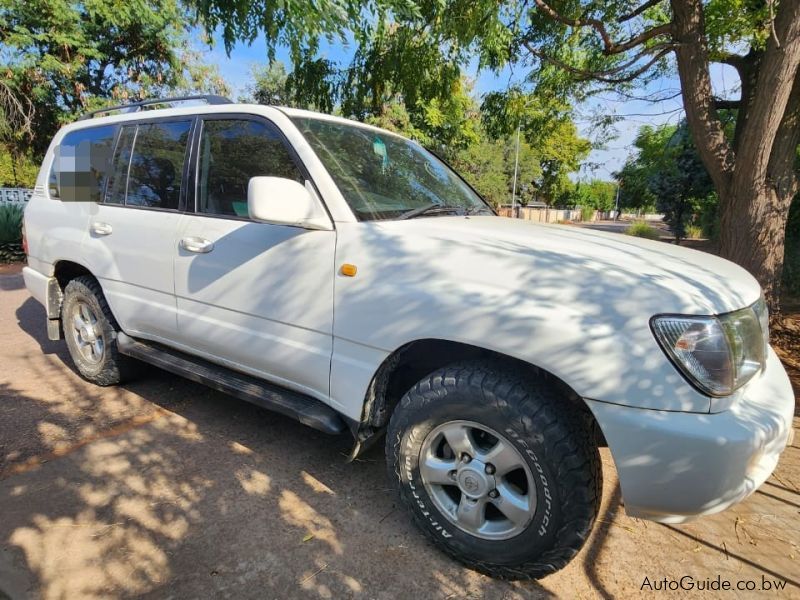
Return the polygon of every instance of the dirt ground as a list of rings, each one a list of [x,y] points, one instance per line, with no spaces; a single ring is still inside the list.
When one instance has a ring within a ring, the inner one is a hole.
[[[0,280],[0,598],[88,598],[128,597],[335,598],[601,598],[641,596],[663,578],[752,582],[756,591],[693,593],[699,597],[800,597],[800,434],[784,454],[775,475],[745,502],[723,513],[680,526],[666,526],[625,517],[611,456],[603,450],[605,483],[602,508],[596,527],[584,549],[565,570],[537,582],[506,583],[481,576],[442,556],[416,532],[388,489],[380,447],[352,465],[344,462],[349,440],[326,435],[156,369],[146,370],[139,381],[117,388],[99,388],[86,383],[73,372],[63,343],[46,340],[43,308],[26,294],[21,276],[8,269]],[[765,582],[786,581],[785,590],[760,592]]]

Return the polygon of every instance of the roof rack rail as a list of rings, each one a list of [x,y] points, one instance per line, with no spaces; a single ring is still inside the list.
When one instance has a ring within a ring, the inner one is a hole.
[[[229,98],[219,95],[203,94],[201,95],[194,95],[151,99],[125,104],[108,107],[88,112],[82,115],[77,119],[78,121],[90,119],[103,114],[115,111],[134,112],[140,111],[146,106],[162,104],[172,104],[185,101],[198,100],[203,100],[209,105],[231,104],[233,103]]]

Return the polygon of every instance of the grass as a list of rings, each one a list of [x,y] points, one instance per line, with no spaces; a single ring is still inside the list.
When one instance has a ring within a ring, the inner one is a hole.
[[[702,239],[704,236],[703,228],[698,225],[687,225],[685,229],[685,237],[688,239]]]
[[[656,240],[660,239],[661,235],[658,229],[649,225],[643,221],[635,222],[624,231],[628,235],[649,239]]]

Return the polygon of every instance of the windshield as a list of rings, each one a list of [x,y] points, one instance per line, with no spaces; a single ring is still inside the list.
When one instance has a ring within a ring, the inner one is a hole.
[[[293,121],[304,135],[325,166],[359,220],[376,220],[454,214],[492,213],[483,200],[457,175],[443,162],[416,143],[398,136],[340,122],[306,117],[294,117]]]

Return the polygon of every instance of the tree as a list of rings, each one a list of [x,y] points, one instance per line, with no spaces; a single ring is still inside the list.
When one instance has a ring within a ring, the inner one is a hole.
[[[673,56],[680,81],[687,123],[698,152],[719,196],[721,221],[720,253],[750,270],[764,287],[773,308],[777,308],[784,253],[784,239],[789,205],[798,188],[794,157],[800,136],[800,3],[794,1],[770,2],[740,2],[736,0],[712,0],[704,4],[701,0],[646,1],[633,9],[628,2],[585,3],[580,11],[573,5],[561,3],[556,7],[541,0],[535,0],[539,13],[551,23],[520,40],[533,55],[570,75],[571,81],[594,81],[608,86],[625,87],[638,78],[650,77],[670,67],[667,57]],[[708,65],[715,61],[734,66],[741,78],[741,97],[734,101],[715,98]],[[727,135],[719,108],[736,109],[734,135]],[[543,50],[545,41],[560,51],[554,54]],[[578,57],[567,51],[584,50]]]
[[[668,142],[660,164],[660,169],[651,175],[649,186],[656,199],[656,209],[664,215],[664,219],[675,236],[675,242],[679,243],[685,236],[685,229],[688,222],[699,208],[700,201],[711,193],[712,185],[706,170],[700,161],[696,151],[692,144],[685,126],[681,126],[675,130]]]
[[[483,125],[477,103],[465,92],[471,88],[467,81],[459,90],[461,97],[446,105],[450,110],[441,111],[442,103],[435,102],[419,106],[416,120],[409,112],[404,102],[397,95],[383,104],[378,114],[367,116],[366,122],[404,135],[438,151],[485,199],[495,206],[509,202],[513,187],[515,139],[507,137],[497,139],[489,136]],[[524,139],[520,144],[519,162],[517,176],[517,199],[523,205],[534,198],[537,181],[542,174],[538,155]]]
[[[640,129],[634,142],[638,152],[637,156],[627,161],[620,174],[622,189],[637,186],[645,201],[654,203],[657,211],[664,214],[664,219],[675,236],[677,244],[685,235],[685,226],[704,207],[713,191],[713,185],[694,145],[685,122],[678,125],[645,126]]]
[[[282,4],[267,5],[253,0],[196,0],[200,15],[211,29],[221,24],[226,45],[266,31],[268,44],[289,43],[294,63],[319,65],[316,53],[321,32],[346,40],[349,31],[357,49],[347,77],[350,96],[379,104],[387,87],[415,103],[418,97],[447,97],[448,87],[468,64],[495,70],[508,64],[529,70],[529,88],[542,97],[581,98],[600,89],[630,90],[675,69],[678,73],[689,131],[720,199],[722,229],[720,243],[722,255],[752,271],[764,288],[773,309],[778,308],[778,287],[783,262],[785,227],[790,202],[799,187],[794,158],[800,135],[800,2],[789,0],[579,0],[522,0],[500,3],[489,0],[445,0],[436,3],[411,0],[377,0],[368,10],[352,0],[300,1],[290,17]],[[713,61],[731,65],[741,74],[741,97],[735,100],[715,98],[709,68]],[[728,137],[718,109],[731,108],[737,112],[734,135]],[[324,73],[334,71],[328,61]]]
[[[586,184],[582,185],[583,195],[583,199],[582,206],[588,206],[600,211],[607,212],[614,209],[616,199],[617,183],[594,179]]]
[[[249,96],[242,99],[243,100],[268,105],[290,106],[294,105],[290,90],[287,84],[288,75],[284,63],[280,61],[274,61],[264,66],[256,66],[252,70],[253,83],[249,85],[247,89]]]
[[[176,0],[134,0],[124,3],[108,0],[77,1],[61,0],[0,0],[0,70],[4,75],[4,90],[37,124],[31,135],[2,140],[15,151],[22,154],[29,149],[41,156],[58,127],[86,110],[170,91],[228,91],[216,69],[198,65],[198,54],[189,48],[185,28],[190,19],[187,10]],[[4,119],[10,114],[3,102]]]

